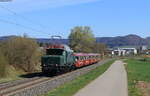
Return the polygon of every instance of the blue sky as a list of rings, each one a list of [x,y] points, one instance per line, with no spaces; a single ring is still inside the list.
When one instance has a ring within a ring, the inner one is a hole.
[[[0,6],[2,6],[3,8],[0,7],[0,36],[9,35],[22,35],[25,33],[29,35],[31,37],[43,37],[48,38],[52,35],[60,35],[64,38],[67,38],[69,34],[71,29],[75,26],[89,26],[92,28],[93,32],[96,37],[118,36],[121,35],[121,36],[129,34],[135,34],[139,35],[143,37],[147,37],[150,36],[150,0],[14,0],[11,2],[4,3],[0,2]],[[16,23],[25,27],[22,27],[15,25]],[[17,15],[13,14],[12,11],[16,13]],[[28,28],[23,28],[26,27]]]

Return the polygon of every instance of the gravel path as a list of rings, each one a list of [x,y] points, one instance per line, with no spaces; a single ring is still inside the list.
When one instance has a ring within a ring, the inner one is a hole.
[[[118,60],[116,62],[112,64],[108,70],[102,75],[88,85],[84,88],[82,89],[76,94],[73,96],[128,96],[127,81],[127,75],[125,70],[124,63],[122,61]]]

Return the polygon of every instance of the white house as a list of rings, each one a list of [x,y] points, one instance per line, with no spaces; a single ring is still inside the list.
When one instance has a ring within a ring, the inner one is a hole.
[[[133,47],[117,47],[119,48],[114,48],[114,50],[112,50],[112,55],[123,56],[130,55],[134,55],[138,54],[137,48]]]

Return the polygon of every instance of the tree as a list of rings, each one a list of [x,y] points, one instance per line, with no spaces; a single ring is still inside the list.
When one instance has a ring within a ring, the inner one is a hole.
[[[71,32],[69,36],[69,41],[71,42],[69,42],[72,49],[76,52],[92,52],[93,50],[93,45],[95,42],[96,41],[93,34],[92,35],[92,31],[90,27],[86,26],[82,27],[83,26],[78,26],[74,28],[71,30]]]
[[[95,42],[94,47],[93,49],[95,53],[99,53],[103,56],[102,57],[105,55],[107,48],[108,47],[104,44],[100,43],[96,43]]]

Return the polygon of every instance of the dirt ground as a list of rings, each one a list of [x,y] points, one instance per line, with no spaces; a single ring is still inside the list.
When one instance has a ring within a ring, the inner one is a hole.
[[[136,86],[137,88],[141,90],[143,96],[150,96],[150,83],[145,82],[143,81],[139,81]]]

